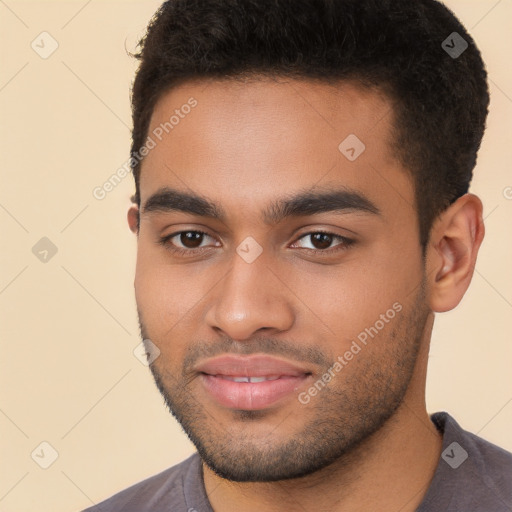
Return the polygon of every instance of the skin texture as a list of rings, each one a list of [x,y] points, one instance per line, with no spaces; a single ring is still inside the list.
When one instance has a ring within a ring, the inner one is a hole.
[[[458,304],[469,285],[483,233],[481,201],[469,193],[450,206],[437,220],[423,259],[411,175],[391,153],[392,103],[383,95],[346,81],[335,87],[309,81],[263,79],[244,83],[221,81],[185,83],[162,96],[154,109],[150,133],[192,97],[198,104],[147,154],[141,169],[141,213],[135,205],[128,212],[129,227],[139,236],[135,287],[142,337],[151,340],[162,352],[151,366],[158,388],[202,455],[205,486],[214,511],[339,510],[415,510],[428,488],[440,455],[441,438],[427,416],[424,397],[428,349],[435,312],[450,310]],[[297,391],[261,411],[232,410],[217,404],[206,392],[195,366],[207,357],[223,354],[272,354],[306,368],[310,374]],[[377,214],[352,209],[289,217],[271,225],[261,215],[272,201],[307,190],[324,192],[342,188],[358,192],[376,206]],[[174,211],[143,211],[148,198],[163,187],[194,193],[217,203],[226,212],[223,221]],[[401,308],[306,405],[298,400],[350,347],[359,334],[377,322],[396,303]],[[337,147],[350,134],[356,134],[367,148],[355,161],[349,161]],[[263,248],[260,257],[248,264],[235,250],[250,235]],[[208,235],[191,244],[177,235],[164,246],[158,240],[179,231],[205,231]],[[325,231],[354,241],[348,244],[335,237],[315,242],[310,234]],[[171,251],[172,244],[192,252],[182,255]]]

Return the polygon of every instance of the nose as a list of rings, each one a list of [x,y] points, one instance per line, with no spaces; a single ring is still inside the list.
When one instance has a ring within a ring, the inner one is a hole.
[[[216,331],[221,331],[230,338],[239,341],[249,339],[260,332],[273,333],[282,332],[290,329],[294,322],[294,315],[289,291],[267,266],[265,260],[261,257],[249,264],[235,253],[231,269],[224,279],[216,286],[211,298],[210,305],[205,317],[207,324]]]

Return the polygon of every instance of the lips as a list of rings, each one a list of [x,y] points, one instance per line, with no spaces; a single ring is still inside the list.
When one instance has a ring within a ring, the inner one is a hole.
[[[311,374],[310,370],[281,359],[268,356],[257,355],[248,357],[236,356],[224,356],[208,360],[197,366],[196,370],[200,375],[200,379],[207,394],[218,404],[227,408],[245,410],[259,410],[267,408],[297,391]]]
[[[272,376],[260,376],[238,377],[223,375],[215,375],[218,377],[235,382],[242,383],[240,382],[257,383],[267,381],[271,381],[280,378],[280,375]]]

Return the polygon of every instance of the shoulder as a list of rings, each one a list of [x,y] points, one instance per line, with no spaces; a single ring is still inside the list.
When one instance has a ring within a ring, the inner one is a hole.
[[[459,442],[464,443],[460,446],[466,451],[467,457],[462,451],[462,456],[468,459],[471,457],[471,465],[481,474],[491,477],[497,477],[506,474],[511,482],[512,472],[512,454],[500,447],[472,433],[465,430],[448,414],[444,412],[432,415],[432,420],[440,430],[444,431],[443,453],[449,448],[451,444]],[[452,453],[445,453],[445,458]],[[458,448],[455,444],[453,448]]]
[[[505,506],[504,510],[508,511],[512,509],[512,454],[500,447],[476,435],[469,432],[463,431],[465,435],[464,438],[468,447],[468,459],[471,453],[472,459],[471,467],[477,476],[479,480],[477,488],[479,493],[483,495],[491,495]]]
[[[441,508],[449,512],[454,512],[471,510],[475,512],[509,512],[512,508],[512,453],[464,429],[446,412],[433,414],[431,419],[443,435],[443,447],[438,466],[425,499],[418,511],[425,512]]]
[[[108,499],[85,510],[82,512],[148,512],[165,509],[172,510],[187,510],[187,500],[184,493],[184,487],[195,488],[200,495],[202,488],[201,463],[197,453],[182,462],[162,472],[148,478],[119,492]]]

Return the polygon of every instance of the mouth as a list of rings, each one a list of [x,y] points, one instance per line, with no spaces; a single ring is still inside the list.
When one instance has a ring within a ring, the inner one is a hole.
[[[284,360],[266,356],[252,356],[248,357],[234,356],[224,356],[209,360],[199,365],[196,369],[200,376],[200,380],[208,396],[219,405],[230,409],[245,410],[261,410],[276,404],[291,396],[299,390],[307,379],[312,375],[311,371]]]
[[[246,377],[242,376],[215,375],[215,377],[224,378],[222,379],[229,380],[234,382],[243,383],[241,382],[250,383],[257,383],[267,381],[277,380],[281,377],[280,375],[272,376],[265,376],[261,377],[249,376]]]

